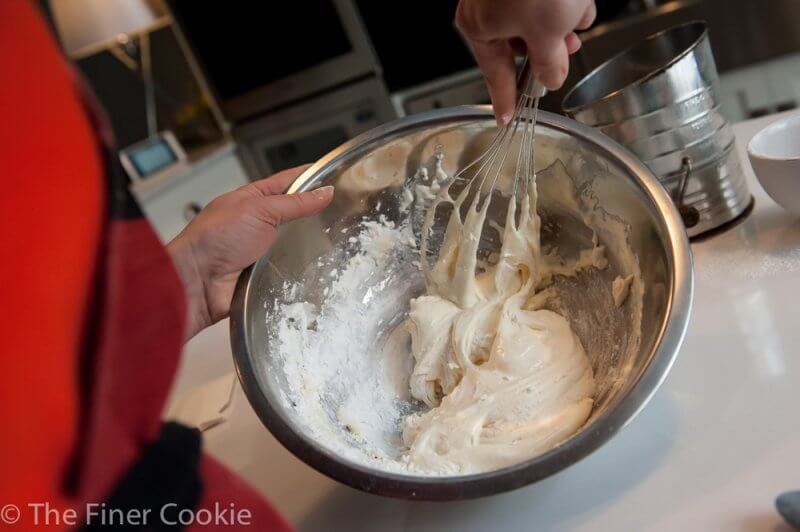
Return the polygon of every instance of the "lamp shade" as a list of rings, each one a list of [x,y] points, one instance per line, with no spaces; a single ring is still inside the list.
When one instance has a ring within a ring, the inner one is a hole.
[[[83,55],[90,49],[106,45],[121,34],[128,35],[142,30],[156,23],[165,13],[162,6],[154,0],[50,0],[50,4],[60,38],[67,53],[73,57]]]

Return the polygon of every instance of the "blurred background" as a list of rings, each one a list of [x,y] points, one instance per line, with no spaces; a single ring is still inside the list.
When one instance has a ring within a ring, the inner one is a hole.
[[[489,103],[485,84],[452,21],[458,0],[407,0],[389,10],[386,3],[367,0],[332,0],[312,2],[274,2],[239,0],[39,0],[63,45],[107,109],[133,190],[163,239],[168,240],[213,197],[246,182],[288,167],[313,161],[355,135],[397,117],[452,105]],[[795,108],[800,100],[800,3],[795,0],[599,0],[596,25],[581,35],[583,47],[572,59],[571,71],[564,90],[547,95],[541,107],[558,113],[565,90],[608,58],[648,35],[677,24],[697,19],[707,21],[720,79],[722,111],[730,122]]]

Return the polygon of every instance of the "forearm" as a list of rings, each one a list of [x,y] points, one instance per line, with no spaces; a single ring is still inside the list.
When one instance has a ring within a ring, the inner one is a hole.
[[[172,258],[173,264],[183,284],[187,305],[187,319],[185,337],[187,341],[203,329],[213,323],[208,306],[204,281],[199,269],[191,243],[181,233],[167,245],[167,250]]]

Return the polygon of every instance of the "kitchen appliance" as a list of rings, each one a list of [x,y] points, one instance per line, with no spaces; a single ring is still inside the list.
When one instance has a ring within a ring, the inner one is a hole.
[[[577,83],[564,98],[562,107],[569,116],[598,129],[627,147],[642,159],[671,193],[682,214],[688,235],[696,236],[733,220],[746,211],[751,199],[734,145],[735,138],[729,124],[720,111],[718,79],[706,26],[703,22],[692,22],[657,33],[610,59]]]
[[[165,170],[185,163],[187,159],[186,154],[171,131],[163,131],[120,151],[120,157],[121,163],[126,172],[133,181],[143,180]]]
[[[454,21],[458,0],[441,0],[434,2],[423,0],[409,0],[403,3],[403,9],[387,9],[383,3],[370,0],[355,0],[355,4],[380,64],[382,77],[390,94],[397,115],[402,116],[455,105],[489,103],[490,99],[485,82],[465,41],[455,26]]]
[[[411,499],[465,499],[514,489],[558,472],[596,450],[641,410],[666,376],[674,360],[687,327],[693,291],[692,265],[688,241],[675,206],[661,185],[641,161],[607,137],[564,117],[542,112],[537,125],[537,169],[557,159],[570,166],[576,187],[591,187],[599,206],[630,224],[623,237],[638,258],[644,290],[640,314],[631,307],[614,309],[608,285],[600,291],[579,284],[573,287],[568,310],[585,326],[578,334],[595,366],[598,393],[592,417],[579,432],[544,454],[505,469],[468,476],[433,477],[396,473],[361,464],[330,450],[325,440],[313,437],[286,398],[287,382],[268,325],[285,283],[301,283],[300,301],[321,302],[332,278],[319,268],[319,258],[336,249],[356,251],[346,246],[354,228],[362,218],[377,219],[382,215],[396,222],[401,218],[402,185],[421,164],[425,149],[437,149],[441,138],[461,139],[460,148],[465,150],[468,134],[489,137],[497,128],[488,106],[443,109],[408,117],[379,127],[340,146],[303,173],[288,191],[306,191],[327,183],[338,187],[334,202],[319,215],[284,225],[271,251],[240,275],[231,308],[231,340],[237,372],[253,409],[278,440],[303,461],[335,479],[365,491]],[[549,232],[550,243],[566,250],[592,237],[576,231]],[[392,310],[400,322],[421,282],[418,277]],[[377,175],[373,170],[376,163],[389,158],[400,172],[392,175]],[[553,223],[542,227],[557,227],[574,219],[574,211],[551,212]],[[540,189],[540,208],[547,212],[549,201],[558,201]],[[593,322],[592,315],[613,317],[605,327]],[[607,275],[613,276],[617,261],[613,260]],[[639,343],[630,339],[640,331]],[[377,349],[363,356],[374,357]],[[605,337],[601,343],[593,335]]]
[[[388,96],[382,83],[378,78],[371,77],[274,112],[266,116],[234,125],[232,133],[240,149],[240,157],[251,179],[257,179],[289,167],[312,162],[346,141],[395,117]]]
[[[236,123],[303,99],[309,98],[339,86],[375,74],[377,66],[366,36],[351,1],[345,0],[325,0],[311,3],[299,2],[254,2],[247,0],[230,0],[224,3],[189,0],[166,0],[180,35],[200,71],[222,114],[228,122]]]
[[[240,0],[225,3],[224,9],[217,4],[190,0],[167,0],[186,50],[213,97],[214,105],[239,147],[239,155],[250,178],[254,180],[286,168],[313,161],[348,139],[396,117],[364,28],[353,3],[347,0],[329,0],[312,4],[251,2]],[[298,33],[297,28],[303,28],[303,39]]]

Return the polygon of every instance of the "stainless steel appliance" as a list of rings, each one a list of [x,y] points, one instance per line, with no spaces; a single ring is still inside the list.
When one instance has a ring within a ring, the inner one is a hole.
[[[236,123],[370,75],[377,71],[377,64],[352,2],[345,0],[329,0],[313,2],[276,2],[241,0],[229,0],[224,3],[192,0],[166,0],[180,35],[194,60],[226,121]]]
[[[286,168],[312,162],[353,137],[394,118],[394,113],[384,86],[378,78],[372,77],[272,113],[264,117],[235,125],[232,132],[240,148],[240,156],[251,179],[256,179]]]
[[[392,94],[392,103],[399,116],[409,115],[446,107],[470,104],[488,104],[491,100],[485,80],[478,68],[466,71],[435,80]]]
[[[348,139],[396,116],[379,72],[378,64],[353,2],[346,0],[330,0],[310,3],[296,2],[253,2],[246,0],[232,0],[223,4],[190,0],[167,0],[188,54],[193,59],[200,77],[205,80],[220,115],[239,147],[239,155],[251,179],[257,179],[288,167],[313,161]]]
[[[386,4],[372,0],[353,0],[381,65],[381,73],[398,116],[456,105],[489,103],[489,97],[484,81],[466,44],[453,23],[458,0],[406,0],[402,5],[402,9],[387,9]]]

